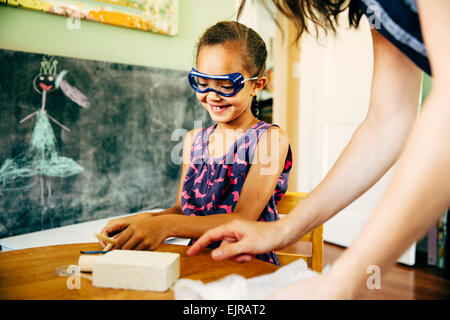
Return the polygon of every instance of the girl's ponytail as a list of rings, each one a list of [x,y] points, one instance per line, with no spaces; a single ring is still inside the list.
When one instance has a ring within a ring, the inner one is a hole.
[[[251,108],[252,114],[256,117],[258,117],[259,113],[259,103],[256,96],[254,96],[252,100]]]

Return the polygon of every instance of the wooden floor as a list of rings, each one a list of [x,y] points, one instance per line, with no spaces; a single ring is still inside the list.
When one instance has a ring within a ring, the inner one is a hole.
[[[361,299],[450,299],[450,280],[444,278],[443,274],[434,268],[430,267],[412,266],[413,267],[397,264],[383,277],[381,284],[381,289],[366,290],[362,294]],[[344,248],[331,244],[325,242],[324,247],[324,266],[333,262],[344,250]]]

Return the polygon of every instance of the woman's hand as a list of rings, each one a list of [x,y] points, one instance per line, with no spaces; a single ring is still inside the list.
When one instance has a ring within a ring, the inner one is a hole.
[[[148,213],[141,213],[128,217],[120,218],[109,221],[107,225],[102,229],[101,234],[108,236],[113,235],[113,239],[117,240],[117,245],[114,246],[115,249],[154,250],[167,238],[167,230],[164,216],[159,216]],[[106,244],[102,241],[101,242],[103,248]]]
[[[339,280],[328,272],[327,274],[319,275],[309,279],[297,282],[288,286],[279,289],[267,299],[286,300],[330,300],[353,299],[354,297],[349,287],[344,282]]]
[[[284,246],[282,242],[285,238],[282,233],[284,232],[281,221],[273,222],[257,222],[245,220],[235,220],[224,225],[211,229],[204,234],[188,249],[187,254],[191,256],[199,252],[209,244],[215,241],[222,240],[220,247],[212,251],[211,255],[213,259],[218,260],[226,259],[230,258],[237,262],[250,261],[256,255],[280,248]]]

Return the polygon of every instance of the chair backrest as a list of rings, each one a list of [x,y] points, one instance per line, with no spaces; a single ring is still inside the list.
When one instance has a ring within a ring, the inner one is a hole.
[[[308,242],[312,243],[311,255],[285,252],[276,252],[281,265],[285,265],[298,259],[302,258],[306,260],[308,267],[317,272],[322,272],[323,264],[323,224],[303,236],[298,242]],[[307,193],[288,191],[277,205],[278,214],[287,214],[303,199],[307,196]]]

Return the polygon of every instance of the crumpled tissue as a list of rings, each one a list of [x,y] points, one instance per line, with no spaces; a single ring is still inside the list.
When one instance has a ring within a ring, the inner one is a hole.
[[[242,276],[234,274],[225,277],[219,280],[205,284],[201,280],[179,279],[172,287],[176,300],[255,300],[266,299],[277,290],[285,286],[287,286],[295,282],[311,278],[318,275],[318,273],[308,268],[306,262],[302,259],[298,259],[272,273],[247,279]]]

